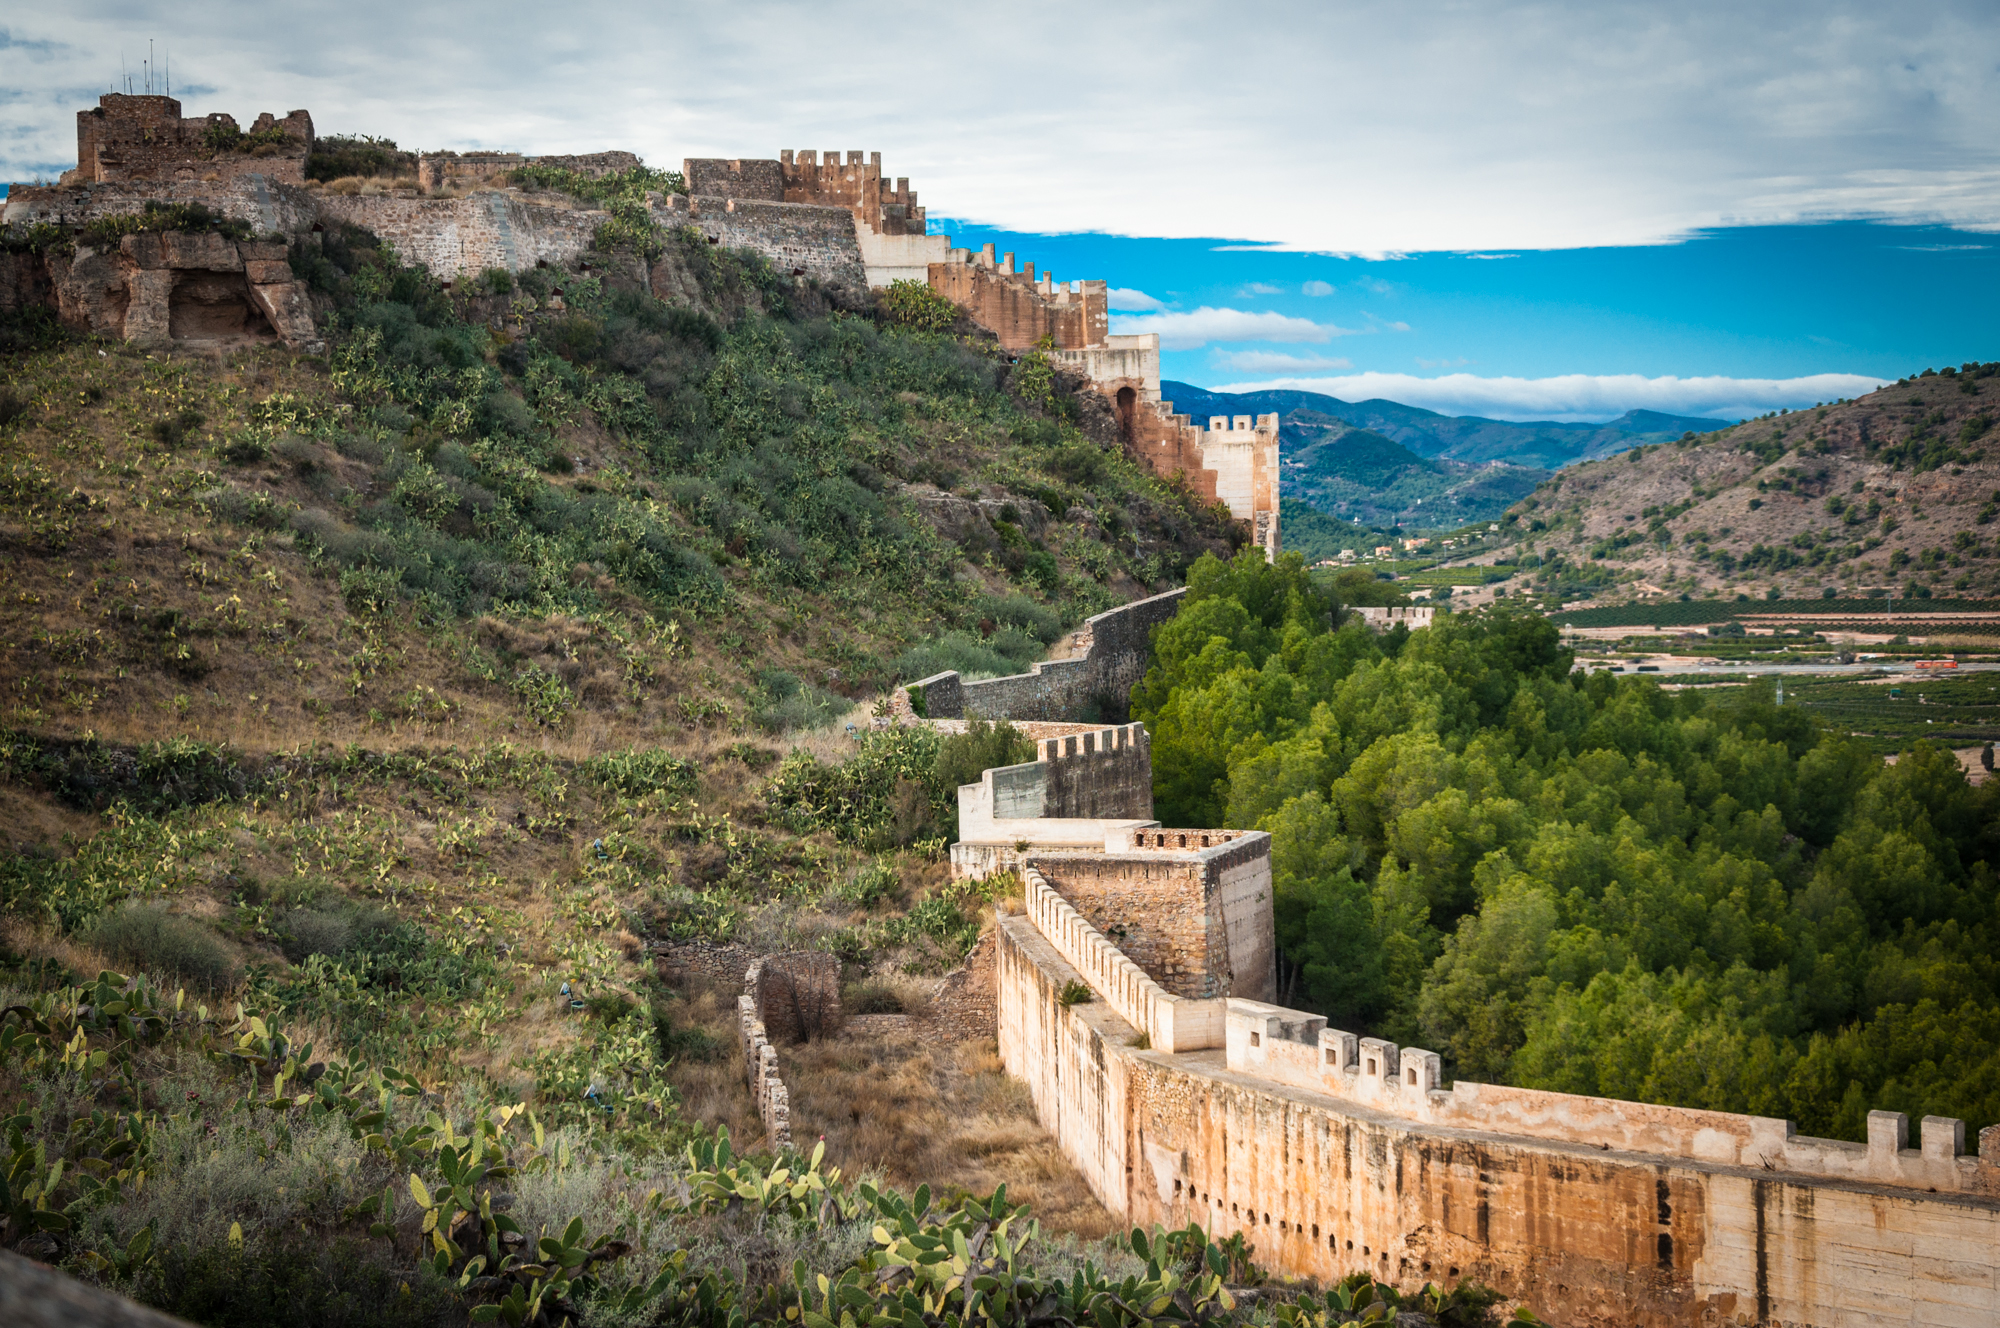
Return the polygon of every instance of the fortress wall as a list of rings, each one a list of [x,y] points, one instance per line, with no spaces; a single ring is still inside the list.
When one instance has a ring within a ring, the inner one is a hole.
[[[989,245],[980,257],[935,263],[927,270],[930,287],[962,307],[981,326],[994,333],[1004,350],[1017,355],[1031,350],[1039,339],[1049,336],[1059,348],[1079,348],[1102,344],[1108,332],[1107,282],[1085,280],[1079,293],[1055,284],[1046,276],[1038,283],[1032,263],[1019,273],[1013,270],[1011,253],[996,265]]]
[[[106,217],[136,214],[151,200],[164,204],[199,204],[220,215],[247,223],[260,234],[308,232],[319,214],[317,195],[253,171],[218,182],[184,181],[95,183],[78,186],[12,186],[5,202],[4,219],[8,224],[29,225],[41,222],[76,227]]]
[[[1032,915],[1000,919],[996,963],[1001,1057],[1028,1087],[1039,1117],[1108,1208],[1128,1222],[1175,1226],[1198,1220],[1219,1238],[1240,1231],[1266,1266],[1330,1281],[1362,1269],[1407,1288],[1477,1278],[1531,1305],[1549,1322],[1599,1326],[1761,1323],[1816,1326],[1876,1324],[1975,1325],[2000,1319],[2000,1201],[1987,1195],[1823,1178],[1577,1141],[1520,1138],[1491,1127],[1424,1124],[1231,1069],[1223,1052],[1140,1050],[1125,996],[1062,1006],[1063,985],[1086,977]]]
[[[971,718],[975,720],[1073,720],[1090,706],[1099,706],[1108,714],[1123,714],[1152,654],[1152,630],[1179,612],[1186,587],[1131,602],[1087,619],[1072,637],[1072,649],[1083,653],[1066,660],[1044,660],[1023,674],[965,683],[955,674],[940,674],[917,685],[926,693],[926,714],[932,718]],[[956,711],[939,706],[951,706],[956,689]]]
[[[1270,837],[1262,832],[1204,832],[1218,841],[1207,847],[1121,847],[1117,839],[1160,836],[1169,840],[1203,833],[1145,829],[1124,831],[1099,852],[1035,851],[1030,865],[1062,898],[1166,992],[1192,1001],[1234,996],[1260,1001],[1275,994],[1275,945],[1272,933]]]
[[[1025,674],[965,683],[954,670],[905,685],[925,698],[921,713],[928,718],[968,718],[1058,721],[1074,719],[1094,705],[1108,715],[1122,715],[1127,709],[1131,688],[1144,677],[1150,654],[1152,630],[1172,617],[1186,591],[1182,588],[1133,602],[1086,620],[1071,639],[1080,657],[1037,663]]]
[[[824,286],[860,294],[868,284],[852,214],[834,208],[699,195],[670,197],[661,222],[669,226],[693,226],[721,246],[753,250],[767,258],[781,274],[815,278]]]
[[[596,229],[608,218],[602,211],[559,208],[531,202],[513,194],[495,191],[451,199],[321,194],[314,199],[322,219],[363,227],[393,245],[403,262],[423,265],[442,280],[449,281],[497,268],[515,272],[545,263],[551,267],[566,266],[591,248]]]
[[[1052,361],[1084,376],[1108,397],[1115,398],[1119,387],[1131,386],[1138,401],[1158,402],[1161,395],[1158,334],[1106,336],[1103,344],[1048,352]]]
[[[856,232],[870,288],[885,288],[897,279],[927,283],[930,264],[946,262],[952,245],[949,236],[909,233],[886,235],[863,226]]]
[[[767,159],[685,159],[683,171],[685,184],[690,195],[718,198],[778,202],[784,201],[784,178],[779,161]]]

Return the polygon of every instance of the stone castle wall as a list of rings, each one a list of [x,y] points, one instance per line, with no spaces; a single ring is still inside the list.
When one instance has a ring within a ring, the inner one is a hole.
[[[590,249],[598,227],[608,218],[602,211],[568,208],[535,202],[514,193],[491,191],[450,199],[325,194],[314,197],[321,222],[345,223],[364,228],[393,245],[403,262],[422,265],[447,282],[495,268],[515,272],[540,265],[558,267],[570,264]]]
[[[723,247],[748,249],[763,255],[780,274],[816,280],[829,291],[856,301],[866,299],[868,280],[852,216],[848,212],[831,208],[696,194],[669,197],[657,219],[669,226],[692,226]]]
[[[951,260],[930,265],[927,276],[932,288],[964,309],[973,320],[996,336],[1002,348],[1014,354],[1025,353],[1046,337],[1058,348],[1076,349],[1103,344],[1108,334],[1108,283],[1085,280],[1076,291],[1045,273],[1038,280],[1033,263],[1017,271],[1011,252],[996,260],[993,245],[987,245],[978,257],[964,250],[951,250]]]
[[[1961,1157],[1958,1122],[1927,1120],[1922,1149],[1906,1149],[1902,1117],[1877,1112],[1868,1146],[1797,1138],[1785,1122],[1464,1083],[1443,1091],[1434,1055],[1325,1029],[1318,1017],[1248,1000],[1179,1001],[1031,871],[1026,915],[999,919],[996,958],[1001,1058],[1027,1084],[1039,1117],[1103,1202],[1124,1221],[1181,1226],[1197,1220],[1219,1238],[1241,1232],[1265,1265],[1329,1282],[1362,1269],[1405,1287],[1475,1278],[1533,1306],[1548,1322],[1585,1325],[1775,1324],[1824,1326],[1885,1322],[1937,1325],[1992,1323],[2000,1313],[2000,1127],[1984,1132],[1979,1158]],[[1063,1004],[1065,986],[1083,980],[1100,999]]]
[[[1150,827],[1114,833],[1100,852],[1032,851],[1027,860],[1047,884],[1168,994],[1196,1001],[1232,996],[1264,1001],[1274,996],[1276,947],[1272,929],[1270,836],[1257,831],[1165,831]],[[1156,836],[1169,842],[1156,846],[1150,842]]]
[[[252,173],[283,183],[302,184],[304,163],[314,141],[313,123],[307,111],[297,109],[280,119],[267,112],[257,117],[248,134],[274,132],[277,139],[244,151],[209,146],[213,130],[238,130],[235,118],[219,112],[200,117],[182,117],[180,101],[168,96],[105,94],[97,106],[78,112],[78,166],[61,177],[61,185],[145,181],[217,182]]]
[[[921,714],[928,718],[965,718],[1057,721],[1074,719],[1094,706],[1109,718],[1121,717],[1128,709],[1131,688],[1143,679],[1148,664],[1152,630],[1172,617],[1186,591],[1182,588],[1133,602],[1088,619],[1076,633],[1076,645],[1082,655],[1063,660],[1038,662],[1025,674],[965,683],[954,670],[907,685],[924,698]]]

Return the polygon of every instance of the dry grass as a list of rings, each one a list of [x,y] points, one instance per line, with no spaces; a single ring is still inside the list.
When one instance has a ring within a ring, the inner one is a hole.
[[[669,1071],[669,1078],[680,1097],[682,1109],[687,1119],[711,1130],[718,1125],[727,1126],[732,1139],[745,1148],[760,1148],[764,1130],[745,1078],[739,1046],[735,1004],[737,989],[699,977],[690,977],[683,993],[666,1003],[666,1011],[675,1029],[698,1029],[716,1040],[715,1054],[707,1060],[677,1057]]]
[[[985,1194],[1005,1183],[1011,1200],[1028,1203],[1045,1228],[1095,1240],[1119,1227],[1036,1120],[1026,1086],[1007,1076],[992,1040],[941,1043],[919,1034],[914,1036],[840,1038],[781,1050],[784,1077],[790,1092],[794,1139],[803,1147],[823,1137],[830,1158],[850,1174],[870,1173],[907,1192],[924,1183],[947,1196],[954,1191]]]

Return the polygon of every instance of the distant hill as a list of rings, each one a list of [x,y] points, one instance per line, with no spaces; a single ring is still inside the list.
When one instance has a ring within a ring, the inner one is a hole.
[[[1352,427],[1372,430],[1424,457],[1478,464],[1495,461],[1548,470],[1616,453],[1639,444],[1677,439],[1686,432],[1706,433],[1730,427],[1730,421],[1635,410],[1604,424],[1499,421],[1477,417],[1456,417],[1377,398],[1355,404],[1322,394],[1292,390],[1271,390],[1239,394],[1217,393],[1171,380],[1162,384],[1162,395],[1180,411],[1200,419],[1209,415],[1275,413],[1285,415],[1303,409],[1330,416]]]
[[[1309,565],[1325,559],[1337,558],[1343,549],[1365,550],[1373,548],[1390,538],[1387,532],[1332,517],[1294,498],[1280,496],[1280,531],[1283,551],[1302,553]]]
[[[1357,426],[1314,405],[1264,399],[1283,397],[1340,405],[1332,398],[1306,393],[1261,393],[1238,397],[1168,384],[1163,392],[1178,410],[1196,416],[1280,413],[1281,495],[1357,525],[1433,530],[1493,519],[1548,477],[1544,469],[1493,462],[1479,464],[1424,456],[1384,432]]]
[[[2000,596],[2000,524],[2000,362],[1905,380],[1849,402],[1764,417],[1688,441],[1648,445],[1565,470],[1509,511],[1502,523],[1518,540],[1498,557],[1551,568],[1550,590],[1568,596],[1569,584],[1594,587],[1597,601],[1725,594],[1819,596],[1831,587],[1841,596],[1892,587],[1900,597]]]

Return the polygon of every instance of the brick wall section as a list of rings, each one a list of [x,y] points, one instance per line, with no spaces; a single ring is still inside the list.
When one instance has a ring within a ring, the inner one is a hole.
[[[1697,1127],[1676,1152],[1643,1119],[1663,1109],[1570,1098],[1582,1112],[1630,1111],[1643,1128],[1624,1134],[1524,1136],[1505,1112],[1450,1126],[1401,1118],[1372,1106],[1260,1078],[1214,1050],[1175,1054],[1133,1047],[1138,1029],[1107,999],[1063,1007],[1063,985],[1084,976],[1029,917],[1002,917],[996,932],[1001,1058],[1027,1084],[1039,1117],[1111,1212],[1136,1225],[1202,1223],[1218,1239],[1240,1231],[1268,1268],[1329,1282],[1363,1269],[1405,1288],[1477,1278],[1534,1307],[1546,1321],[1597,1328],[1680,1325],[1905,1323],[1944,1327],[2000,1320],[2000,1130],[1989,1131],[1979,1159],[1928,1160],[1952,1141],[1945,1129],[1935,1150],[1896,1150],[1892,1119],[1876,1147],[1842,1146],[1849,1154],[1882,1159],[1884,1169],[1869,1178],[1804,1175],[1783,1160],[1699,1156],[1713,1142]],[[1947,1174],[1966,1178],[1957,1193],[1930,1184]]]
[[[1016,273],[1011,253],[996,265],[990,244],[977,260],[959,250],[951,251],[962,259],[929,265],[929,285],[965,310],[976,323],[995,334],[1003,349],[1015,354],[1026,353],[1045,335],[1060,349],[1101,345],[1108,334],[1108,284],[1102,281],[1084,281],[1080,292],[1056,285],[1048,275],[1038,281],[1033,263]]]
[[[1149,662],[1152,630],[1172,617],[1186,592],[1184,588],[1139,600],[1088,619],[1076,634],[1081,656],[1035,664],[1027,674],[966,683],[953,671],[905,684],[924,695],[923,715],[928,718],[969,718],[1056,721],[1078,720],[1086,708],[1096,705],[1107,718],[1118,718],[1127,712],[1131,688],[1143,678]]]
[[[198,203],[223,216],[246,222],[259,234],[308,232],[319,215],[316,194],[248,171],[223,181],[114,182],[71,186],[14,186],[5,201],[4,219],[11,225],[44,222],[73,228],[104,217],[138,214],[149,200],[167,204]]]
[[[880,152],[846,151],[844,162],[840,151],[784,150],[779,163],[783,182],[783,201],[847,209],[858,223],[882,235],[926,235],[926,215],[906,177],[893,180],[882,177]]]
[[[1043,783],[1040,816],[1058,818],[1107,819],[1152,819],[1152,775],[1149,737],[1142,725],[1132,724],[1037,741],[1037,760]]]

